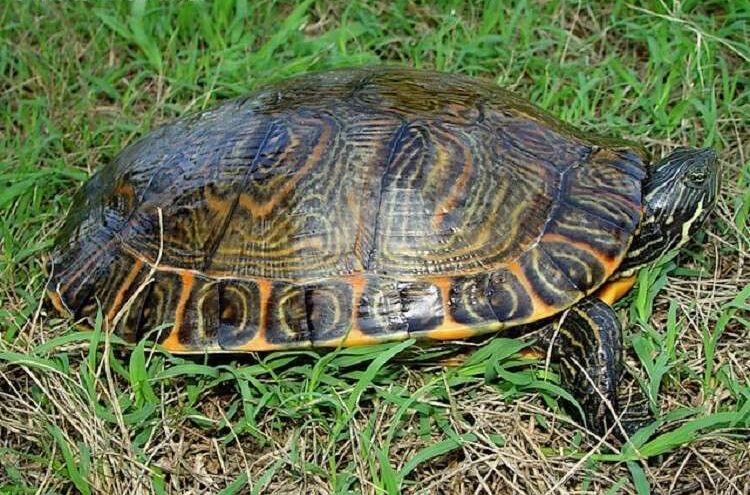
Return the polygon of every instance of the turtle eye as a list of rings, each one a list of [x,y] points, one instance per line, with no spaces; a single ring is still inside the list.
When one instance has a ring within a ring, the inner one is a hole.
[[[708,173],[705,169],[701,169],[691,170],[687,175],[687,180],[691,185],[700,186],[705,182],[708,177]]]

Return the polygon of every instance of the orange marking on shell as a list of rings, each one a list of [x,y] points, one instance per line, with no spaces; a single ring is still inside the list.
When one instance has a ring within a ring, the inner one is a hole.
[[[479,327],[473,327],[453,322],[445,322],[437,328],[428,331],[423,334],[428,338],[435,340],[459,340],[475,336],[481,332]],[[500,328],[500,324],[498,323],[498,329]]]
[[[627,277],[608,282],[597,291],[596,295],[599,299],[608,304],[611,305],[623,297],[633,286],[636,280],[636,276],[635,275]]]
[[[128,208],[132,208],[135,201],[135,191],[132,185],[128,183],[119,183],[114,190],[115,194],[122,196],[126,199]]]
[[[114,190],[114,193],[119,194],[130,196],[134,195],[134,191],[132,185],[125,183],[119,183]]]
[[[278,191],[266,203],[259,203],[245,193],[240,194],[239,199],[239,204],[250,212],[255,217],[262,218],[270,214],[284,196],[288,195],[300,179],[306,175],[314,166],[320,162],[320,158],[327,147],[331,134],[331,130],[329,126],[324,126],[319,141],[313,148],[303,166],[289,179],[282,183]]]
[[[271,343],[263,339],[258,339],[257,336],[237,348],[232,350],[232,352],[244,352],[265,351],[282,350],[286,348],[281,345]]]
[[[165,348],[171,352],[181,352],[190,350],[179,341],[179,332],[188,300],[189,301],[194,281],[194,276],[191,272],[185,271],[180,274],[182,285],[179,299],[175,314],[175,323],[168,337],[160,344]]]
[[[439,340],[458,340],[474,336],[482,332],[482,327],[466,325],[455,321],[450,310],[450,291],[452,280],[450,277],[429,277],[428,281],[438,287],[441,293],[441,297],[444,315],[442,324],[435,328],[424,332],[413,332],[416,334],[430,339]],[[497,329],[502,328],[498,322]]]
[[[523,348],[519,353],[523,358],[536,360],[543,359],[547,356],[545,353],[538,349],[532,348]]]
[[[600,260],[604,266],[605,271],[608,275],[613,273],[620,265],[622,257],[617,258],[613,258],[599,251],[592,246],[584,242],[572,240],[561,234],[551,233],[547,232],[542,237],[542,241],[551,242],[558,242],[567,244],[573,246],[590,253]]]
[[[450,302],[450,291],[452,280],[450,277],[431,277],[426,280],[438,287],[441,294],[441,300],[444,314],[443,325],[449,324],[460,325],[455,322],[449,309],[451,305]]]
[[[211,192],[209,187],[204,187],[204,196],[207,205],[210,210],[214,212],[217,216],[222,217],[226,217],[229,213],[231,205],[231,201],[226,200],[217,195],[215,195]]]
[[[345,347],[350,347],[376,344],[400,339],[403,334],[394,334],[391,336],[373,336],[365,333],[358,327],[358,310],[361,303],[361,298],[367,283],[367,279],[361,272],[353,275],[344,276],[340,278],[347,282],[352,289],[352,307],[350,319],[350,329],[343,337],[324,341],[314,341],[314,347],[337,347],[341,345]]]
[[[258,328],[256,335],[249,341],[237,348],[237,351],[263,351],[283,349],[284,346],[268,342],[266,338],[266,331],[268,324],[268,309],[272,286],[271,280],[259,278],[254,280],[258,287],[259,293],[259,308],[260,314]]]
[[[70,312],[63,303],[60,295],[57,291],[53,290],[48,290],[47,294],[56,310],[62,315],[70,315]]]
[[[267,279],[257,279],[256,281],[259,290],[260,306],[259,331],[257,333],[265,338],[265,333],[268,323],[268,306],[270,298],[272,286],[272,282]]]
[[[361,299],[367,284],[367,279],[363,274],[359,273],[357,274],[341,277],[345,281],[352,287],[352,306],[350,320],[351,318],[351,331],[361,331],[358,326],[358,311],[361,304]]]
[[[111,322],[113,321],[122,304],[125,293],[132,285],[142,267],[143,263],[140,259],[136,258],[134,261],[133,265],[124,281],[122,282],[121,286],[116,295],[109,311],[106,318]]]
[[[507,268],[516,278],[528,295],[532,303],[532,311],[529,318],[521,320],[513,324],[518,324],[527,321],[536,321],[553,315],[559,313],[562,308],[558,308],[550,305],[543,301],[538,295],[526,277],[521,266],[518,262],[515,261],[508,263]]]
[[[343,276],[341,278],[348,283],[349,283],[353,290],[354,298],[358,297],[362,295],[367,284],[367,279],[365,275],[361,273],[355,273],[355,274]]]

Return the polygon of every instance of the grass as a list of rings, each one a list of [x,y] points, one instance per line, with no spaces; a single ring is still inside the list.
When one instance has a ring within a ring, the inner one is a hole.
[[[750,45],[750,4],[746,0],[595,4],[551,0],[546,2],[338,2],[306,1],[298,3],[230,1],[134,2],[4,2],[0,7],[0,375],[0,493],[703,493],[746,493],[750,484],[750,262]],[[565,393],[545,377],[543,366],[518,358],[519,343],[500,336],[481,346],[471,342],[419,349],[414,342],[342,350],[331,353],[272,353],[240,361],[204,362],[184,359],[139,345],[130,347],[99,330],[82,334],[42,306],[46,252],[77,188],[99,165],[108,162],[121,148],[160,123],[254,89],[258,84],[309,70],[384,61],[492,78],[581,128],[642,141],[657,156],[678,145],[709,145],[718,148],[725,179],[720,204],[704,234],[683,252],[640,274],[637,288],[617,307],[627,325],[628,360],[644,370],[640,376],[659,421],[621,448],[587,434],[559,408]],[[466,357],[460,367],[439,364],[458,347]]]

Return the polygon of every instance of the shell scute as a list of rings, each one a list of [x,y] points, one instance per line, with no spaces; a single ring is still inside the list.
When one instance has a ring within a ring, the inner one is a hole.
[[[582,298],[584,294],[567,275],[565,269],[560,267],[543,249],[539,248],[528,251],[521,256],[518,262],[521,268],[523,276],[529,285],[529,289],[543,302],[545,306],[562,309]]]
[[[399,283],[399,294],[401,301],[402,311],[407,322],[407,328],[410,335],[412,335],[416,332],[428,331],[442,324],[444,317],[445,306],[440,289],[436,285],[424,282]]]
[[[518,271],[505,268],[489,274],[486,292],[488,300],[497,321],[509,323],[523,321],[530,319],[536,309],[530,292],[522,283]]]
[[[588,293],[599,285],[606,277],[606,269],[599,257],[587,246],[574,243],[564,238],[547,235],[540,240],[540,246],[551,261],[564,275],[567,280],[571,281],[574,286],[584,293]]]
[[[253,340],[259,332],[261,324],[261,296],[259,284],[252,280],[236,279],[225,279],[219,281],[219,326],[217,342],[220,347],[225,350],[230,350],[240,349],[244,345]]]
[[[267,317],[265,327],[265,338],[267,342],[276,345],[295,347],[303,347],[310,346],[312,342],[310,328],[308,321],[304,287],[295,284],[283,283],[272,283],[270,298],[267,303]]]
[[[493,122],[498,139],[498,143],[502,145],[506,153],[532,160],[544,162],[544,167],[549,167],[559,172],[565,171],[575,164],[583,162],[591,152],[591,145],[585,142],[553,129],[541,122],[531,119],[514,117]]]
[[[366,282],[358,302],[356,316],[356,326],[366,335],[375,337],[394,336],[402,336],[407,339],[408,333],[408,322],[402,308],[402,301],[399,290],[398,282],[375,276],[366,276]]]
[[[312,342],[329,342],[342,339],[346,336],[352,325],[352,309],[354,302],[354,290],[351,284],[344,280],[328,279],[328,280],[305,286],[305,294],[311,338]]]
[[[449,309],[452,319],[458,323],[465,325],[479,324],[496,319],[496,315],[490,303],[490,298],[492,294],[488,289],[489,274],[478,274],[471,276],[462,276],[454,277],[451,283],[449,294]]]
[[[89,320],[100,302],[109,319],[133,296],[118,330],[131,341],[164,324],[170,325],[157,338],[174,352],[239,351],[376,342],[409,337],[450,338],[529,322],[558,313],[601,285],[618,268],[641,218],[645,154],[636,146],[587,135],[490,83],[459,76],[391,68],[338,71],[300,77],[158,129],[126,149],[91,179],[78,195],[52,258],[56,273],[49,287],[59,306]],[[155,267],[154,281],[136,297],[134,290]]]
[[[572,242],[588,245],[598,256],[607,260],[616,260],[623,256],[631,239],[632,232],[628,232],[618,225],[605,218],[593,214],[589,211],[576,206],[563,203],[557,209],[549,223],[546,234],[556,235],[567,239]]]

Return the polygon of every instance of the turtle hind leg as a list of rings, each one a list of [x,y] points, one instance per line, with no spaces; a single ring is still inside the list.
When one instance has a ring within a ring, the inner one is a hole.
[[[622,426],[629,437],[642,427],[652,423],[654,419],[651,412],[648,398],[641,389],[634,375],[625,368],[620,376],[620,385],[618,388],[618,404],[620,412],[619,418]],[[633,382],[633,386],[624,386],[623,382]]]
[[[649,421],[647,403],[640,396],[620,397],[619,384],[622,377],[622,347],[621,325],[612,307],[596,297],[587,297],[569,310],[559,325],[549,325],[542,340],[552,344],[553,357],[560,362],[561,376],[564,387],[572,393],[581,406],[586,427],[599,434],[603,434],[612,427],[619,437],[623,432],[628,435]],[[626,404],[633,410],[622,411],[621,407]],[[621,427],[615,425],[618,420]]]

